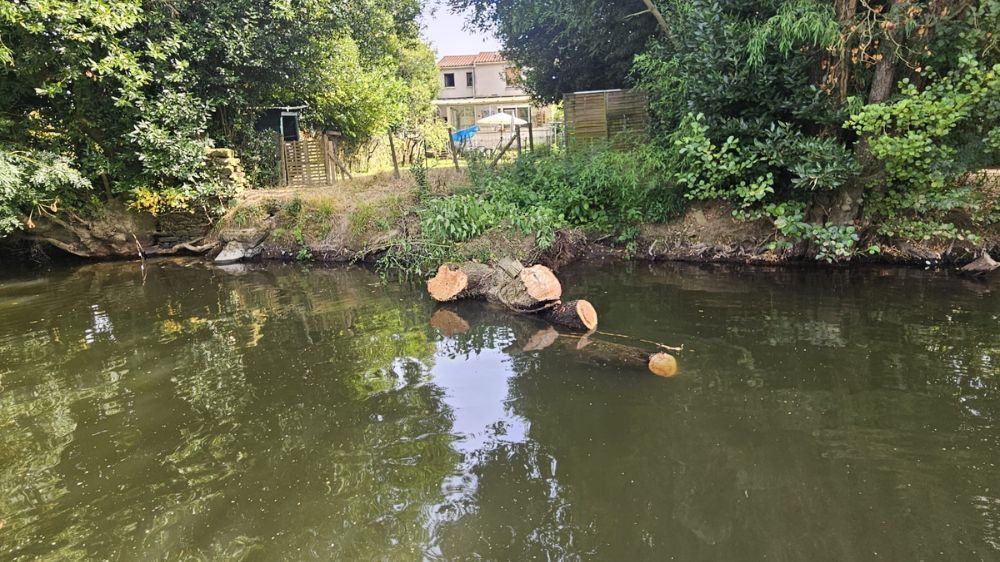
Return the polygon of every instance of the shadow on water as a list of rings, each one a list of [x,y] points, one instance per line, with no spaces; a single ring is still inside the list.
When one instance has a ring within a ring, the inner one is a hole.
[[[384,284],[364,269],[277,265],[212,268],[196,262],[168,260],[147,264],[101,264],[0,279],[0,559],[441,559],[629,558],[828,560],[886,558],[986,559],[1000,556],[1000,498],[996,461],[1000,448],[998,286],[905,269],[815,270],[595,264],[563,272],[568,297],[587,297],[600,310],[602,329],[682,346],[679,377],[664,380],[630,367],[588,360],[571,345],[552,344],[543,325],[475,302],[436,307],[416,284]]]

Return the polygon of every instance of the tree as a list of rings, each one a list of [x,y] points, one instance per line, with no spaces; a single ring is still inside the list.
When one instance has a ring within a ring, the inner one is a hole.
[[[63,0],[0,1],[0,150],[5,155],[0,210],[3,232],[26,225],[30,213],[56,207],[38,205],[43,201],[59,201],[79,208],[122,198],[152,210],[207,206],[228,195],[201,158],[205,149],[216,143],[249,152],[248,164],[254,164],[253,150],[274,150],[261,142],[253,126],[263,107],[305,102],[313,113],[306,117],[319,125],[340,127],[348,137],[360,141],[385,131],[399,115],[417,106],[408,103],[411,87],[425,97],[429,82],[424,72],[420,85],[408,84],[404,58],[419,45],[416,17],[420,9],[420,0],[325,0],[106,0],[98,3]],[[76,171],[81,181],[67,181],[62,166]],[[29,176],[37,181],[10,180]]]
[[[536,98],[546,101],[558,101],[565,92],[622,87],[628,84],[628,74],[634,56],[641,52],[656,29],[656,21],[649,14],[637,14],[646,8],[641,0],[617,0],[609,2],[597,0],[559,0],[551,2],[538,2],[530,0],[450,0],[450,4],[455,11],[470,11],[471,24],[481,29],[495,32],[503,44],[503,53],[524,71],[524,86]]]

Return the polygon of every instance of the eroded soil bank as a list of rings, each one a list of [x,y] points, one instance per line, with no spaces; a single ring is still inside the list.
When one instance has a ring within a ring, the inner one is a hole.
[[[222,216],[213,218],[198,212],[154,217],[119,206],[108,206],[97,216],[44,217],[37,220],[35,228],[5,242],[2,261],[43,261],[69,255],[92,259],[137,259],[156,255],[193,254],[228,261],[269,259],[332,262],[376,262],[389,248],[404,246],[420,239],[419,222],[411,211],[417,203],[417,187],[408,175],[396,180],[389,173],[359,178],[320,189],[282,189],[249,191]],[[534,238],[515,231],[493,231],[482,237],[455,245],[458,256],[485,261],[507,257],[545,264],[555,268],[589,257],[600,256],[624,259],[771,264],[815,262],[804,244],[785,250],[770,247],[777,234],[768,220],[736,220],[725,203],[695,203],[680,217],[668,223],[644,225],[633,244],[622,244],[611,236],[591,235],[575,229],[559,230],[552,245],[540,249]],[[856,255],[855,261],[928,266],[962,266],[975,260],[985,251],[1000,259],[1000,229],[994,224],[990,231],[979,233],[983,242],[942,244],[878,240],[880,253]],[[465,175],[450,169],[433,169],[429,176],[431,193],[446,194],[465,187]],[[868,239],[858,244],[867,248]]]

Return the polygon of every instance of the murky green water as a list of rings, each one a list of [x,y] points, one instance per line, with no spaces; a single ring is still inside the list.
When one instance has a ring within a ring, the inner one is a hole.
[[[591,266],[562,273],[568,296],[588,296],[601,312],[602,329],[681,346],[679,376],[669,380],[588,359],[571,344],[524,350],[539,325],[469,302],[431,319],[435,308],[418,286],[382,285],[366,270],[276,266],[223,270],[192,263],[164,262],[149,264],[105,264],[0,278],[0,559],[223,560],[591,559],[614,560],[1000,560],[1000,286],[911,270],[759,270],[682,266]]]

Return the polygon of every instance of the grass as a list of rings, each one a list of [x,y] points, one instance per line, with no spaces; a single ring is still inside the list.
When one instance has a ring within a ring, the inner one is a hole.
[[[356,207],[349,220],[349,229],[353,238],[358,239],[368,233],[369,229],[373,227],[374,218],[376,214],[375,208],[368,204],[362,204]]]
[[[409,170],[401,170],[401,177],[396,179],[391,171],[372,175],[360,176],[328,186],[313,188],[288,188],[247,190],[229,216],[220,224],[221,228],[249,228],[261,225],[271,217],[274,223],[270,238],[271,242],[283,247],[300,250],[320,242],[365,246],[373,236],[390,231],[398,226],[409,208],[417,204],[417,188]],[[428,169],[428,182],[433,193],[441,195],[460,191],[469,185],[466,169],[456,171],[450,161],[440,160],[436,168]],[[348,239],[342,241],[329,239],[334,231]]]
[[[256,224],[267,217],[267,213],[263,205],[259,204],[240,207],[235,210],[232,216],[232,221],[237,227],[244,228]]]

